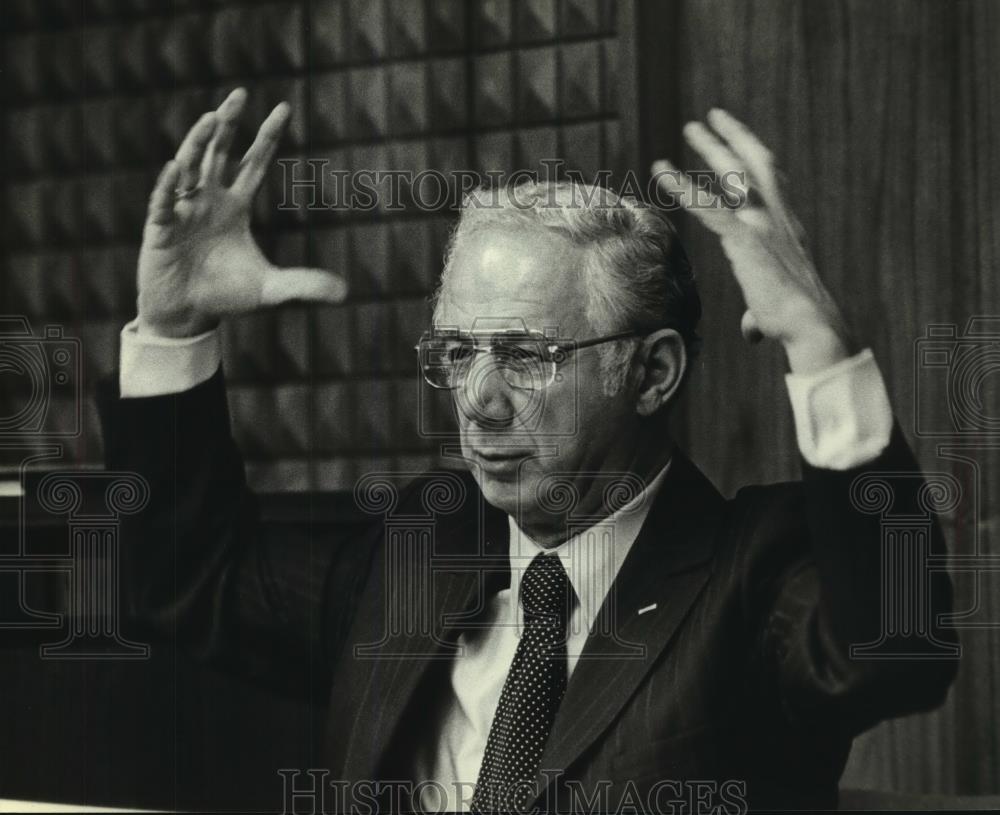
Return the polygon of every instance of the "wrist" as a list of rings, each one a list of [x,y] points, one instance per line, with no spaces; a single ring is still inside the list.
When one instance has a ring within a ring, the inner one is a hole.
[[[154,337],[173,339],[186,339],[204,334],[218,327],[219,320],[213,318],[194,316],[183,319],[167,321],[150,319],[140,311],[136,319],[136,329],[139,334]]]
[[[795,374],[806,375],[817,373],[828,368],[853,355],[853,344],[844,334],[828,326],[815,328],[783,342],[791,371]]]

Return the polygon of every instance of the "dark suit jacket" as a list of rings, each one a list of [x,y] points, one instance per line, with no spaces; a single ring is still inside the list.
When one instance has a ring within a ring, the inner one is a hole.
[[[885,646],[931,658],[851,659],[848,646],[880,640],[882,624],[881,518],[855,509],[849,490],[857,476],[881,471],[909,473],[893,486],[896,511],[918,511],[916,465],[898,429],[884,455],[859,471],[832,472],[804,466],[803,482],[745,488],[727,501],[685,456],[678,454],[600,615],[593,633],[571,678],[542,760],[541,807],[619,809],[630,801],[642,808],[694,812],[747,799],[751,807],[832,807],[852,738],[881,719],[936,706],[942,701],[956,670],[952,636],[937,627],[937,615],[951,608],[951,588],[944,574],[931,577],[931,630],[899,635]],[[196,657],[285,691],[329,700],[327,765],[332,779],[355,781],[408,778],[415,741],[433,734],[458,631],[470,623],[507,563],[507,517],[485,503],[471,476],[462,472],[426,476],[396,496],[391,513],[346,546],[332,547],[311,522],[263,528],[230,432],[223,378],[222,374],[180,395],[124,400],[106,394],[102,411],[110,467],[144,474],[151,484],[151,504],[123,533],[123,562],[129,609],[142,622],[182,642]],[[375,512],[386,495],[370,482],[360,500]],[[429,495],[427,481],[441,480],[454,496]],[[943,546],[936,523],[930,522],[931,549]],[[411,594],[401,585],[399,563],[410,580]]]

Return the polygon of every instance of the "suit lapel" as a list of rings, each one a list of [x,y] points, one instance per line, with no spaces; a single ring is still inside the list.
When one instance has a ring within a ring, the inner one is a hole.
[[[386,557],[378,560],[378,567],[386,571],[376,579],[382,587],[367,604],[368,622],[364,627],[370,632],[383,632],[393,627],[387,624],[385,608],[406,608],[399,594],[415,589],[429,599],[428,625],[410,628],[406,619],[400,620],[403,630],[386,635],[376,634],[376,647],[361,652],[362,670],[369,673],[355,721],[364,725],[346,749],[347,778],[375,778],[380,762],[385,757],[416,688],[433,662],[454,659],[459,649],[456,643],[462,625],[480,611],[484,596],[483,586],[486,573],[509,577],[508,529],[505,515],[486,503],[469,476],[472,485],[468,491],[470,506],[455,515],[439,518],[435,526],[435,537],[426,569],[432,583],[429,591],[419,584],[407,586],[389,576],[392,553],[383,535]]]
[[[678,452],[646,521],[604,603],[571,678],[541,761],[541,770],[565,770],[609,727],[673,636],[708,579],[715,535],[724,499],[688,459]],[[641,614],[637,613],[655,604],[655,608]]]

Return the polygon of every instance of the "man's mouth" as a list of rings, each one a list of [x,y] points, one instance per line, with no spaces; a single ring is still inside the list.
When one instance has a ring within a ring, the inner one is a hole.
[[[513,461],[523,459],[529,455],[529,451],[503,447],[489,447],[474,449],[473,452],[476,457],[485,461],[494,462]]]

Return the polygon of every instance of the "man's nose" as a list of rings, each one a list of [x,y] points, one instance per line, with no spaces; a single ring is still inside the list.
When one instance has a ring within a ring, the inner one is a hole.
[[[486,354],[475,361],[467,373],[457,395],[459,407],[464,417],[484,429],[500,429],[509,427],[517,416],[516,397],[506,380],[500,366],[492,355]]]

